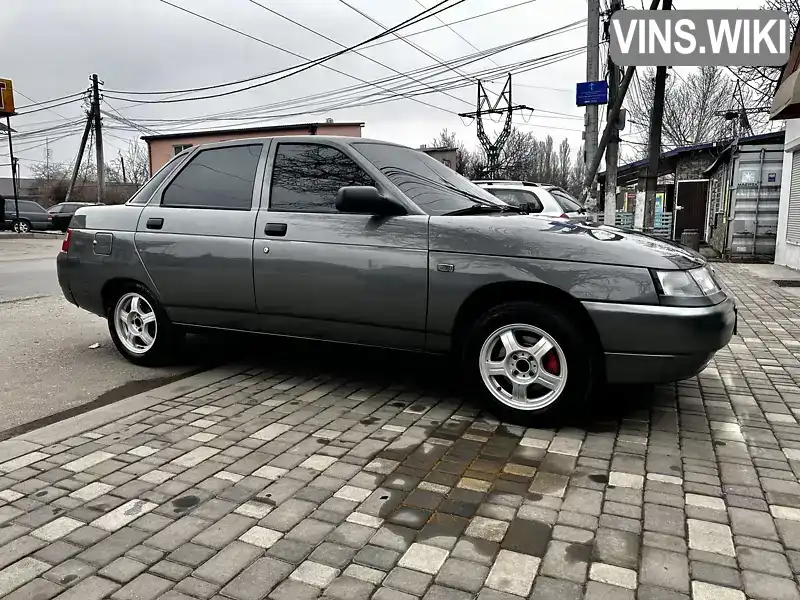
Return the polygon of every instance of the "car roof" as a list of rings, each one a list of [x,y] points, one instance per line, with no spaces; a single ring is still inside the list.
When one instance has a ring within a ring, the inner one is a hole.
[[[201,144],[195,145],[184,151],[188,153],[198,148],[205,148],[221,147],[233,145],[245,145],[249,143],[259,142],[264,143],[273,140],[288,142],[304,142],[308,143],[324,141],[336,144],[350,145],[356,143],[371,143],[397,147],[421,152],[421,150],[408,147],[404,145],[377,139],[361,137],[326,135],[289,135],[287,136],[268,136],[249,138],[241,138]]]
[[[501,185],[505,186],[508,185],[530,187],[543,187],[541,184],[534,182],[518,180],[473,180],[472,183],[485,185],[490,186],[497,185]]]
[[[528,182],[524,183],[511,181],[508,182],[504,181],[497,181],[489,183],[485,182],[473,181],[476,185],[487,188],[499,188],[517,190],[525,190],[530,191],[532,187],[541,190],[548,191],[553,186],[545,186]]]

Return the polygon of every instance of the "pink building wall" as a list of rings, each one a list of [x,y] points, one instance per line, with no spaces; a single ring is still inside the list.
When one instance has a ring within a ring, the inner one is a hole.
[[[354,137],[361,137],[361,129],[364,123],[321,123],[317,124],[306,124],[294,126],[285,126],[244,130],[224,130],[199,133],[188,133],[184,136],[155,136],[142,138],[148,143],[150,167],[150,174],[154,173],[170,160],[175,153],[175,146],[189,144],[193,146],[207,143],[231,140],[263,137],[316,134],[317,135],[330,135]]]

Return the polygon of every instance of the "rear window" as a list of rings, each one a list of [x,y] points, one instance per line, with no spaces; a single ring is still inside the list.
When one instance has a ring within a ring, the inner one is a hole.
[[[584,209],[577,200],[562,190],[558,189],[550,189],[549,192],[565,212],[578,212]]]
[[[543,205],[537,196],[533,192],[522,190],[490,188],[486,188],[487,191],[507,204],[520,207],[525,209],[529,212],[536,213],[543,211]]]
[[[42,206],[35,202],[30,201],[20,200],[19,205],[20,210],[24,210],[27,212],[38,212],[45,213],[46,211]],[[12,203],[13,206],[13,200]]]

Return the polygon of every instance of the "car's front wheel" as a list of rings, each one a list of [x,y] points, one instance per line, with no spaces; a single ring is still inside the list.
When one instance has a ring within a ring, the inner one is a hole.
[[[597,372],[596,360],[589,341],[574,320],[552,306],[534,302],[509,302],[492,308],[481,316],[471,330],[464,348],[464,368],[472,389],[480,390],[480,397],[488,403],[492,412],[505,420],[525,425],[540,423],[545,419],[559,419],[583,406],[590,395]]]
[[[162,364],[170,358],[180,337],[163,309],[147,288],[139,284],[131,284],[122,289],[113,305],[109,307],[107,316],[109,329],[113,342],[122,355],[135,364],[150,366]]]

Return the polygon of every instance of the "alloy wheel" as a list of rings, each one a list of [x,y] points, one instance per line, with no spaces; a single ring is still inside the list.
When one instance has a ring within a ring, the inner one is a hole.
[[[120,341],[129,352],[140,355],[148,352],[155,343],[157,335],[157,319],[153,308],[146,298],[134,291],[123,295],[118,301],[115,307],[114,318],[115,329]]]
[[[540,410],[554,403],[564,390],[567,380],[567,362],[563,350],[553,337],[540,328],[525,324],[511,324],[499,328],[488,336],[481,348],[479,356],[479,366],[482,379],[487,388],[498,401],[514,409],[526,411]]]
[[[20,233],[26,233],[30,232],[30,227],[27,222],[23,221],[18,221],[14,223],[13,228],[15,232]]]

